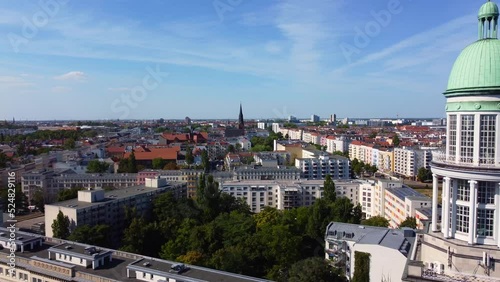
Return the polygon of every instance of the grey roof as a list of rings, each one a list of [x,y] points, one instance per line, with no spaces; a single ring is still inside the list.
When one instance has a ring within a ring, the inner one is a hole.
[[[430,219],[432,216],[432,207],[425,207],[423,208],[417,208],[416,210],[424,215]],[[441,214],[440,209],[439,207],[438,210],[438,214]]]
[[[404,230],[394,229],[379,227],[367,226],[352,224],[335,222],[331,222],[327,227],[327,230],[325,235],[327,239],[343,241],[351,241],[357,244],[367,244],[378,245],[393,249],[398,250],[404,255],[407,256],[413,240],[406,239]]]
[[[397,197],[404,201],[406,197],[417,197],[420,199],[426,199],[428,200],[429,198],[413,189],[405,185],[399,188],[386,188],[386,191],[388,191],[393,194]]]
[[[147,187],[145,185],[133,186],[114,190],[105,192],[105,196],[103,201],[94,202],[94,203],[84,202],[78,201],[78,198],[65,201],[53,203],[47,206],[61,206],[72,208],[83,208],[101,204],[105,202],[109,202],[131,197],[156,191],[161,190],[172,188],[173,186],[169,184],[169,186],[157,188]]]

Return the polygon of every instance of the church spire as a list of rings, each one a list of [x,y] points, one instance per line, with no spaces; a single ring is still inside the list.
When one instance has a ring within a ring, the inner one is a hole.
[[[241,102],[240,104],[240,109],[238,123],[238,128],[244,130],[245,126],[244,128],[244,121],[242,107]]]

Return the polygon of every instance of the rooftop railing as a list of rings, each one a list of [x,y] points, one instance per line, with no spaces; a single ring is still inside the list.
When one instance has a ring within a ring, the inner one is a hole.
[[[443,164],[461,166],[470,167],[493,168],[500,168],[500,162],[495,161],[495,158],[481,158],[476,161],[471,157],[459,157],[448,155],[443,151],[432,151],[432,161],[439,164]]]

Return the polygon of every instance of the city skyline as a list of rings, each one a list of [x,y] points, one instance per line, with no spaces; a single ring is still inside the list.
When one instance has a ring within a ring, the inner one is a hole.
[[[0,9],[5,16],[0,21],[0,29],[5,35],[0,50],[3,58],[0,65],[0,93],[3,101],[0,112],[0,119],[32,120],[157,119],[181,119],[187,116],[194,118],[233,119],[237,117],[237,106],[241,101],[245,116],[251,118],[286,118],[290,116],[307,117],[314,113],[323,118],[335,113],[340,117],[443,117],[444,101],[442,94],[446,88],[448,74],[463,46],[477,39],[477,31],[475,27],[477,2],[458,1],[453,5],[397,0],[361,4],[347,1],[278,2],[226,1],[210,1],[204,4],[149,2],[140,4],[129,1],[85,2],[61,0],[46,8],[32,2],[0,3]]]

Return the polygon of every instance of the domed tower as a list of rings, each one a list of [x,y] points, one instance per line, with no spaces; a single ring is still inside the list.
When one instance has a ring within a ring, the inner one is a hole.
[[[441,232],[444,238],[452,238],[464,241],[470,245],[479,244],[500,246],[500,88],[500,40],[497,39],[499,10],[495,3],[489,1],[480,8],[478,16],[478,40],[464,49],[455,62],[450,75],[447,89],[444,93],[446,99],[447,133],[446,150],[434,154],[431,166],[433,177],[433,197],[432,232]],[[443,181],[441,224],[438,226],[438,181],[441,177]]]

